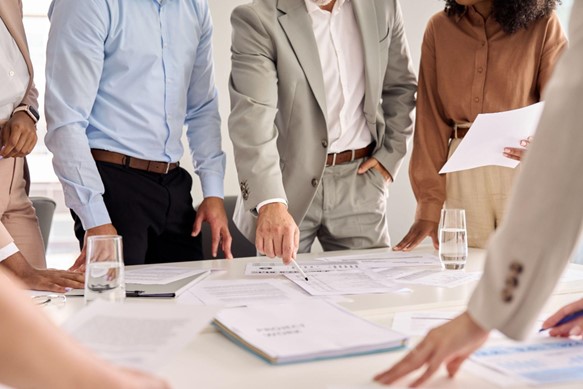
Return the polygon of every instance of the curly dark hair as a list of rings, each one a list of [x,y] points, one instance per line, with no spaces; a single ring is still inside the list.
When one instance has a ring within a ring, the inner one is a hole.
[[[561,4],[561,0],[493,0],[492,5],[492,15],[501,26],[506,33],[511,34],[523,28],[527,28],[534,22],[539,19],[550,15],[552,11],[556,9],[557,5]],[[466,6],[460,5],[454,0],[445,0],[445,11],[449,16],[458,15],[462,15],[466,10]]]

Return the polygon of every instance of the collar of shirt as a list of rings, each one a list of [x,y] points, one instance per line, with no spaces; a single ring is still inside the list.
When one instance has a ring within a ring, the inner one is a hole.
[[[317,11],[321,11],[323,12],[319,6],[311,0],[305,0],[306,7],[307,9],[309,14],[310,14]],[[344,4],[345,3],[350,1],[352,0],[336,0],[336,5],[335,3],[334,9],[340,10]]]

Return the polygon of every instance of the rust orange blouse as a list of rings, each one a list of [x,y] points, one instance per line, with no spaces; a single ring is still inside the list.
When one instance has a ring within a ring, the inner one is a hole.
[[[417,204],[416,219],[439,222],[440,212],[446,197],[446,176],[437,174],[447,159],[449,142],[453,132],[453,123],[473,122],[479,113],[490,113],[519,108],[538,102],[541,98],[541,93],[550,78],[555,63],[566,46],[567,41],[556,13],[538,20],[527,29],[522,29],[511,35],[504,32],[501,25],[492,17],[484,19],[473,7],[469,7],[463,16],[449,16],[444,12],[434,15],[430,20],[426,29],[423,41],[419,79],[414,144],[410,165],[410,177]]]

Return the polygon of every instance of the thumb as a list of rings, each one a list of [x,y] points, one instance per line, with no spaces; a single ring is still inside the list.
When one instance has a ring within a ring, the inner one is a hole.
[[[194,237],[198,236],[201,230],[202,226],[203,219],[203,215],[201,212],[197,212],[193,228],[192,233],[191,235]]]
[[[373,167],[378,163],[374,158],[369,158],[371,159],[368,159],[361,164],[358,170],[358,174],[362,174],[369,170],[369,169]]]

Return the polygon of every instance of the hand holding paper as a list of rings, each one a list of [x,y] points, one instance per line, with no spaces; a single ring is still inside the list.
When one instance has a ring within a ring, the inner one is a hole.
[[[479,167],[493,165],[514,168],[518,165],[519,161],[506,157],[503,153],[505,148],[520,145],[520,141],[534,134],[544,107],[544,102],[539,103],[519,109],[503,112],[478,115],[470,129],[454,153],[440,171],[440,174],[471,169]]]

